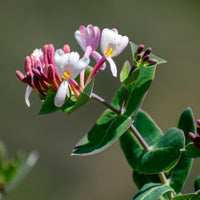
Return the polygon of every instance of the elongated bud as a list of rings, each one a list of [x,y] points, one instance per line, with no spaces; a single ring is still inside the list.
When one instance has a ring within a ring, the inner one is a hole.
[[[47,52],[47,56],[49,64],[54,64],[54,56],[55,52],[54,47],[52,44],[49,44]]]
[[[154,59],[151,58],[147,61],[152,64],[156,64],[158,62],[156,61],[158,60]]]
[[[48,45],[44,45],[43,50],[43,57],[46,68],[48,68],[49,64],[48,62],[47,55]]]
[[[53,66],[51,65],[50,64],[48,70],[47,74],[47,78],[50,83],[55,82],[56,78],[55,80],[55,71]]]
[[[139,54],[137,54],[136,59],[138,62],[141,58],[141,55]]]
[[[195,140],[195,136],[196,137],[193,133],[189,132],[189,136],[192,142],[196,141]]]
[[[140,44],[137,49],[137,53],[140,54],[144,49],[144,45],[142,44]]]
[[[25,83],[26,83],[26,79],[22,72],[21,72],[17,70],[16,71],[16,75],[19,80]]]
[[[57,91],[59,87],[58,86],[57,82],[56,81],[56,73],[55,69],[52,64],[50,65],[49,66],[47,74],[47,78],[49,83],[51,84],[55,91]]]
[[[63,50],[65,54],[68,53],[70,53],[70,46],[66,44],[63,46]]]
[[[33,78],[33,84],[34,86],[37,90],[42,96],[46,96],[42,89],[41,90],[41,86],[40,86],[38,77],[34,75]]]
[[[199,120],[198,118],[197,123],[200,127],[200,119]]]
[[[151,48],[147,48],[143,56],[143,59],[147,54],[148,56],[151,52],[152,51]]]
[[[42,77],[42,76],[39,70],[35,68],[32,69],[33,74],[37,76],[38,77]]]
[[[147,62],[149,60],[150,56],[148,55],[147,55],[143,57],[143,62]]]
[[[26,75],[28,73],[32,74],[32,68],[31,63],[31,59],[28,55],[25,60],[25,62],[24,66],[25,64],[24,68]]]

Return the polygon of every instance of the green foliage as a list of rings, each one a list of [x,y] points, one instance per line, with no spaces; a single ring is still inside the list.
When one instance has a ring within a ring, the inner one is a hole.
[[[123,66],[120,73],[120,81],[121,83],[125,81],[125,80],[128,76],[130,72],[131,68],[130,63],[127,61],[126,61]]]
[[[137,128],[143,138],[147,143],[151,150],[147,152],[140,144],[136,137],[135,137],[130,129],[120,138],[121,147],[129,163],[132,168],[140,173],[145,173],[150,174],[162,172],[167,171],[176,165],[179,159],[181,154],[180,150],[184,145],[184,139],[182,131],[176,128],[172,128],[168,130],[162,137],[162,133],[160,130],[151,118],[144,112],[140,111],[136,117],[133,125]]]
[[[193,142],[189,143],[185,148],[186,149],[181,150],[185,153],[186,153],[187,156],[192,158],[196,158],[200,157],[200,149],[198,149],[198,148],[194,146]]]
[[[89,101],[91,97],[91,92],[92,94],[94,83],[94,79],[92,79],[89,83],[84,89],[82,93],[80,95],[75,103],[71,108],[72,109],[66,109],[66,107],[64,107],[69,105],[67,104],[68,105],[63,105],[65,106],[61,109],[68,114],[70,114],[74,111],[78,109]]]
[[[167,185],[162,185],[155,183],[147,183],[147,184],[143,186],[139,192],[133,199],[134,200],[156,200],[161,199],[159,198],[165,194],[165,193],[173,191],[173,189]]]
[[[1,192],[6,193],[13,189],[24,177],[32,168],[35,164],[38,158],[38,157],[37,153],[33,152],[27,157],[21,153],[17,154],[15,158],[10,160],[8,160],[6,155],[4,153],[4,155],[1,159],[0,178],[0,180]]]
[[[175,167],[175,168],[170,171],[170,185],[174,190],[177,193],[181,192],[183,185],[186,180],[191,168],[192,164],[192,159],[183,153],[182,153],[181,157],[178,163]],[[195,130],[195,124],[192,111],[190,108],[188,108],[184,110],[180,117],[178,124],[178,128],[183,130],[186,141],[186,143],[187,145],[190,141],[188,132],[194,132]]]
[[[174,197],[173,200],[199,200],[200,198],[200,190],[199,192],[191,194],[179,195]]]
[[[75,147],[72,154],[75,155],[89,155],[94,154],[100,152],[109,146],[117,140],[129,127],[132,122],[129,118],[124,115],[115,116],[117,115],[110,110],[106,110],[86,136],[81,140],[80,141]]]

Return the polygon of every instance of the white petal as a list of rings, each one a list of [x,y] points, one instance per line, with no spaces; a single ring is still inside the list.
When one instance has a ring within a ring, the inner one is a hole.
[[[92,53],[93,58],[96,60],[97,64],[98,63],[102,57],[98,52],[94,51]],[[103,65],[102,65],[100,69],[103,70],[106,68],[106,63],[105,61]]]
[[[127,36],[123,36],[119,35],[117,39],[115,49],[112,50],[116,53],[112,56],[114,57],[118,55],[125,49],[128,44],[129,40]]]
[[[84,57],[80,59],[73,67],[71,71],[71,79],[75,79],[78,75],[79,74],[81,74],[79,73],[89,65],[90,61],[89,57]]]
[[[28,85],[25,92],[25,102],[28,107],[30,107],[30,104],[29,97],[32,91],[32,87],[31,87]]]
[[[55,106],[60,107],[64,104],[67,94],[68,90],[68,85],[69,85],[67,81],[63,81],[60,86],[56,94],[54,101]]]
[[[111,57],[107,57],[108,63],[109,61],[111,71],[113,76],[116,77],[117,77],[117,68],[115,63],[112,59]]]
[[[81,35],[79,30],[78,29],[75,33],[75,38],[76,40],[83,50],[84,52],[85,48],[81,40]]]
[[[34,56],[39,59],[39,58],[43,56],[43,52],[42,49],[35,49],[32,54]]]

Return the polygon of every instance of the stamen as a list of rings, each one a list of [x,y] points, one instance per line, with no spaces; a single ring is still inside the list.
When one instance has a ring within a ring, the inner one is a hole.
[[[105,51],[105,55],[108,57],[114,55],[116,53],[114,53],[112,48],[110,48]]]
[[[69,71],[65,71],[62,76],[62,79],[65,80],[69,80],[71,77],[71,72]]]

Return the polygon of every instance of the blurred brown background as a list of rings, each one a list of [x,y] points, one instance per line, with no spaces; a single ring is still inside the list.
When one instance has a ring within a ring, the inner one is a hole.
[[[120,149],[118,142],[102,153],[87,157],[71,157],[70,153],[76,143],[92,126],[105,108],[92,101],[78,111],[69,116],[61,112],[50,115],[38,115],[41,103],[35,94],[30,95],[31,107],[27,108],[24,102],[25,86],[15,78],[15,69],[23,70],[23,64],[25,57],[31,53],[35,48],[42,48],[45,43],[53,43],[56,48],[60,48],[66,43],[70,44],[72,50],[82,52],[74,38],[74,32],[81,25],[93,24],[102,28],[106,27],[110,28],[116,27],[121,34],[129,36],[130,40],[136,43],[142,43],[147,47],[151,46],[155,54],[166,59],[168,63],[158,67],[155,79],[148,95],[143,105],[143,109],[147,111],[164,131],[177,124],[180,113],[188,106],[193,108],[195,116],[200,118],[200,88],[199,84],[200,64],[200,28],[199,24],[200,16],[200,1],[190,0],[148,0],[101,1],[77,0],[72,1],[62,0],[53,1],[49,0],[0,0],[0,43],[1,73],[1,102],[0,106],[1,114],[0,131],[2,140],[6,143],[11,157],[18,150],[30,151],[37,150],[40,154],[40,159],[36,166],[20,185],[4,199],[9,200],[33,200],[37,199],[52,200],[60,200],[64,199],[73,200],[85,199],[90,200],[126,200],[131,199],[136,192],[136,187],[132,184],[131,171]],[[96,80],[95,91],[109,101],[119,86],[119,81],[111,76],[109,67],[104,71],[99,73]],[[184,188],[184,192],[193,191],[193,181],[195,176],[199,175],[199,160],[195,160],[195,164],[191,176]],[[116,58],[119,71],[125,59],[131,60],[129,47],[125,52]]]

